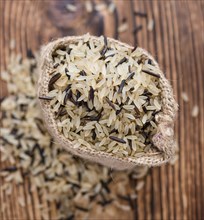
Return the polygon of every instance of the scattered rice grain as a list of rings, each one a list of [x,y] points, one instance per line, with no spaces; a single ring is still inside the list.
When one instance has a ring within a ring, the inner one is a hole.
[[[195,105],[192,110],[191,115],[194,119],[195,118],[197,117],[199,113],[199,109],[198,105]]]

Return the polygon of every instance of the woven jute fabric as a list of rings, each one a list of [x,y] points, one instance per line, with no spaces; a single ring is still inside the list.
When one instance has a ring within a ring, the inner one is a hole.
[[[165,77],[161,70],[160,73],[160,85],[162,92],[162,111],[156,115],[155,119],[158,124],[158,128],[157,132],[152,139],[155,146],[158,150],[158,152],[141,153],[137,156],[133,158],[127,157],[121,158],[117,157],[105,152],[87,149],[86,147],[74,147],[71,141],[64,137],[64,135],[58,131],[54,115],[52,111],[48,101],[40,100],[39,98],[39,103],[43,114],[44,120],[48,130],[53,137],[56,142],[64,148],[73,154],[78,156],[101,164],[118,170],[131,169],[138,165],[157,166],[167,162],[173,157],[175,153],[174,130],[174,122],[178,106],[173,96],[173,92],[171,87],[168,81]],[[67,37],[61,38],[49,43],[42,47],[40,57],[38,61],[38,66],[39,78],[37,86],[37,92],[38,96],[46,96],[48,92],[48,84],[51,77],[51,73],[53,70],[53,62],[52,55],[55,50],[61,46],[67,45],[71,43],[74,43],[84,38],[84,36],[73,36],[71,37]],[[110,43],[116,43],[122,46],[132,49],[133,47],[131,46],[111,38],[108,39]],[[142,48],[144,54],[152,60],[154,64],[159,68],[158,64],[150,54]],[[95,36],[91,36],[92,40],[96,41],[99,39]]]

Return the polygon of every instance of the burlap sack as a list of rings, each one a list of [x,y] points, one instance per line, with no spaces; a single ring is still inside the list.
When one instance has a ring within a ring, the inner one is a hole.
[[[158,123],[158,130],[153,139],[153,143],[157,148],[159,152],[150,153],[146,153],[140,154],[136,157],[132,158],[120,158],[116,156],[112,156],[108,153],[104,152],[99,152],[95,150],[90,150],[82,147],[76,148],[73,146],[72,142],[65,138],[58,130],[55,122],[54,115],[51,110],[49,102],[43,100],[39,100],[40,105],[43,113],[44,120],[48,129],[50,133],[54,138],[57,143],[73,154],[89,160],[94,161],[103,165],[119,170],[130,169],[137,165],[144,165],[153,166],[160,165],[168,161],[175,153],[175,145],[173,137],[174,133],[173,126],[174,128],[174,121],[177,110],[177,104],[174,99],[172,89],[168,81],[161,72],[160,84],[162,91],[162,112],[156,115],[156,120]],[[48,92],[48,84],[51,77],[50,72],[53,72],[53,67],[52,54],[55,49],[62,45],[67,45],[72,42],[72,43],[84,38],[84,36],[73,36],[71,37],[67,37],[61,38],[50,43],[41,48],[41,55],[38,63],[39,71],[39,79],[37,87],[37,92],[38,96],[45,96]],[[133,47],[110,38],[107,39],[111,42],[114,42],[124,46],[132,49]],[[158,65],[154,59],[147,51],[143,50],[144,54],[148,56],[152,60],[157,67]],[[91,36],[92,40],[97,40],[97,37]]]

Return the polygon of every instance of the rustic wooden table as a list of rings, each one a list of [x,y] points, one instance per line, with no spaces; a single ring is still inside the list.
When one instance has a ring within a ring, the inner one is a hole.
[[[146,180],[144,188],[139,193],[136,213],[126,213],[116,212],[115,219],[139,219],[144,220],[148,219],[163,220],[173,219],[182,220],[204,219],[204,103],[204,13],[204,2],[199,0],[173,1],[169,0],[149,1],[114,0],[117,8],[112,14],[106,9],[89,13],[84,10],[84,0],[67,1],[61,0],[52,1],[44,0],[0,0],[0,64],[1,70],[5,69],[11,53],[10,44],[13,38],[16,44],[14,52],[21,53],[25,58],[27,49],[38,50],[42,44],[62,36],[82,34],[88,32],[95,35],[104,35],[117,38],[132,45],[136,44],[146,49],[155,56],[173,86],[175,97],[179,104],[179,112],[175,128],[176,136],[180,148],[179,159],[174,166],[168,165],[152,169]],[[41,216],[37,207],[40,198],[37,192],[29,193],[27,182],[22,186],[14,187],[14,193],[10,196],[1,195],[1,205],[6,202],[10,207],[0,214],[0,219],[9,220],[40,220]],[[76,4],[77,12],[69,12],[65,7],[68,2]],[[15,199],[19,196],[24,196],[26,200],[26,207],[22,208]],[[55,205],[51,204],[51,210],[48,214],[48,219],[55,219],[56,211]],[[116,28],[127,22],[128,30],[119,33]],[[191,114],[194,105],[199,107],[199,115],[193,118]],[[6,95],[6,84],[1,80],[1,97]],[[185,91],[190,99],[187,103],[182,99],[181,93]],[[147,17],[140,16],[135,12],[146,12]],[[102,218],[93,214],[93,220]],[[103,219],[111,219],[105,213]],[[95,1],[95,4],[102,3],[106,1]],[[154,26],[150,27],[153,20]]]

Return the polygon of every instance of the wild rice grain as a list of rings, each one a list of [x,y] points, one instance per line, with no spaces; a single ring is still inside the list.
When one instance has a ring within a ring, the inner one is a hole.
[[[5,168],[0,170],[0,172],[5,171],[9,172],[13,172],[17,171],[17,167],[15,166],[9,166],[11,167],[7,167]]]
[[[54,86],[53,86],[56,81],[62,76],[60,75],[62,74],[58,73],[53,76],[52,77],[49,82],[48,86],[48,90],[50,91],[54,89]]]
[[[134,14],[136,16],[143,17],[147,18],[147,13],[143,12],[141,12],[135,11]]]
[[[122,91],[126,83],[126,80],[122,80],[122,81],[119,87],[118,93],[122,93]]]
[[[126,141],[120,138],[113,136],[109,136],[110,139],[115,141],[121,143],[125,144],[126,142]]]
[[[137,44],[131,51],[132,53],[135,52],[138,47]]]
[[[40,96],[37,98],[44,100],[52,100],[53,98],[52,97],[44,96]]]
[[[127,58],[125,57],[121,59],[116,66],[117,67],[123,63],[127,61]]]
[[[126,80],[129,81],[127,80],[133,79],[133,78],[135,74],[135,72],[134,72],[130,73],[130,74]]]
[[[93,101],[94,99],[94,90],[91,86],[89,92],[89,100]]]
[[[140,26],[136,26],[133,30],[133,33],[136,34],[141,30],[142,30],[143,26],[142,25],[138,25]]]
[[[53,66],[53,68],[57,68],[60,64],[59,63],[55,63]]]
[[[104,40],[104,47],[103,48],[100,52],[101,56],[104,56],[108,48],[107,45],[107,37],[105,36],[103,36]]]
[[[152,72],[148,70],[143,70],[141,71],[152,76],[160,78],[160,75]]]
[[[112,107],[116,112],[116,108],[114,104],[106,97],[107,98],[105,98],[110,107]]]
[[[85,71],[83,70],[82,70],[78,73],[82,76],[86,76],[87,75]]]

